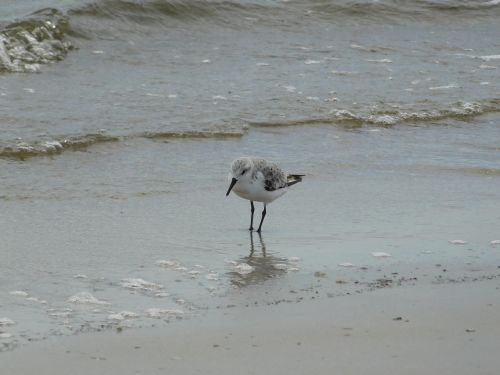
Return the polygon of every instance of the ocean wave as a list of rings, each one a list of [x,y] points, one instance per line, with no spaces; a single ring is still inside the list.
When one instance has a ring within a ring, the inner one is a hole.
[[[131,18],[138,17],[145,14],[159,14],[175,16],[202,16],[208,14],[210,9],[199,2],[179,1],[145,1],[137,2],[121,0],[105,0],[87,4],[79,8],[70,10],[68,14],[82,16],[89,16],[103,18],[115,18],[127,16]]]
[[[79,136],[65,137],[58,140],[39,141],[31,143],[23,142],[18,142],[12,145],[8,145],[0,146],[0,158],[15,159],[23,160],[39,156],[48,156],[60,154],[67,150],[84,150],[89,147],[96,144],[110,142],[115,142],[120,140],[120,138],[101,134],[86,134],[88,135]]]
[[[89,17],[127,20],[146,24],[152,21],[161,21],[161,18],[176,18],[185,20],[216,17],[227,12],[245,14],[246,11],[256,11],[268,9],[272,4],[263,2],[214,0],[209,1],[203,0],[144,0],[140,1],[118,0],[103,0],[90,3],[78,8],[71,9],[68,13],[71,16],[85,16]]]
[[[78,136],[62,137],[58,139],[32,142],[32,143],[18,141],[12,144],[0,145],[0,158],[23,160],[36,157],[57,155],[69,150],[85,150],[92,146],[103,143],[116,142],[133,139],[142,138],[153,140],[178,139],[220,139],[241,137],[246,134],[247,128],[243,127],[240,129],[227,129],[227,130],[216,128],[212,130],[203,130],[197,131],[193,130],[183,131],[166,131],[146,132],[139,134],[135,134],[124,136],[113,136],[101,133],[89,134]]]
[[[489,113],[500,112],[500,99],[492,99],[483,103],[471,102],[460,102],[452,104],[445,109],[438,109],[414,111],[396,111],[392,110],[384,111],[378,111],[366,114],[360,114],[344,109],[332,109],[329,116],[318,118],[308,118],[292,120],[255,122],[249,122],[252,127],[282,127],[312,125],[319,125],[323,124],[360,127],[366,125],[384,127],[391,127],[405,123],[429,123],[449,120],[466,120]]]
[[[64,59],[68,52],[74,46],[69,42],[64,40],[68,29],[68,18],[59,11],[51,8],[47,8],[36,12],[24,19],[7,25],[0,29],[0,72],[34,72],[38,71],[41,64],[57,61]]]
[[[458,173],[461,175],[476,175],[481,176],[500,177],[500,169],[498,168],[471,167],[441,167],[439,171],[445,171],[454,173]]]
[[[307,4],[307,7],[323,18],[333,18],[341,20],[357,19],[361,18],[375,21],[386,20],[391,20],[396,22],[411,19],[434,19],[442,17],[446,14],[453,16],[462,16],[466,17],[475,16],[495,17],[498,13],[500,1],[496,0],[489,1],[479,0],[387,0],[372,1],[370,0],[358,1],[346,0],[333,2],[326,0],[317,0]]]
[[[326,0],[303,1],[293,0],[274,2],[263,0],[127,0],[101,0],[73,6],[63,12],[53,8],[42,9],[19,21],[0,27],[0,71],[17,72],[27,72],[38,71],[41,64],[62,60],[73,46],[67,39],[67,35],[79,38],[90,38],[110,32],[116,28],[125,28],[127,33],[135,33],[131,24],[155,27],[159,25],[177,27],[170,21],[177,20],[183,23],[190,21],[209,20],[231,27],[247,27],[255,28],[257,24],[282,28],[294,28],[299,24],[311,22],[311,17],[316,17],[330,21],[345,22],[364,20],[376,23],[391,21],[404,22],[411,20],[443,18],[443,13],[454,15],[496,17],[500,15],[500,1],[475,1],[455,0],[451,1],[409,0],[401,0],[359,1],[345,0],[333,2]],[[122,35],[124,31],[120,30],[117,34]],[[106,22],[112,20],[117,22]]]
[[[432,1],[429,0],[425,1],[420,0],[427,8],[447,12],[460,12],[465,11],[478,10],[482,11],[484,10],[488,11],[492,8],[499,8],[496,6],[500,5],[500,0],[462,0],[446,1],[442,0],[440,1],[436,0]]]
[[[245,135],[246,129],[244,128],[240,130],[208,130],[194,131],[169,131],[147,132],[143,133],[141,137],[155,140],[170,139],[205,139],[228,138],[235,138],[241,137]]]
[[[324,17],[342,20],[348,20],[345,18],[390,19],[429,17],[442,17],[443,13],[448,13],[453,15],[462,14],[468,16],[473,12],[477,15],[491,16],[491,10],[499,9],[500,0],[381,0],[377,1],[369,0],[343,0],[339,1],[319,0],[307,1],[291,0],[276,2],[261,0],[150,0],[133,1],[129,0],[104,0],[92,2],[81,7],[73,9],[67,13],[71,15],[110,18],[126,19],[141,23],[157,20],[164,16],[182,19],[217,18],[222,19],[226,22],[234,22],[241,23],[242,17],[252,17],[267,18],[275,16],[278,24],[283,23],[283,17],[290,22],[294,19],[302,19],[304,14],[311,16],[315,14]],[[226,17],[229,15],[238,17]]]

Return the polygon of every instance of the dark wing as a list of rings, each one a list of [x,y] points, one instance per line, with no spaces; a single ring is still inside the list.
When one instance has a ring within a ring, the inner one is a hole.
[[[268,163],[268,164],[260,169],[260,170],[264,177],[264,184],[265,190],[270,191],[278,190],[287,186],[287,181],[286,176],[280,168],[276,165],[272,163]]]

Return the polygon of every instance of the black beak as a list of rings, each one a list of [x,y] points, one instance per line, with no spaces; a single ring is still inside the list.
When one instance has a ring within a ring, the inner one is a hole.
[[[233,177],[231,181],[230,185],[227,191],[226,196],[228,196],[234,186],[237,182],[238,181],[237,179]]]

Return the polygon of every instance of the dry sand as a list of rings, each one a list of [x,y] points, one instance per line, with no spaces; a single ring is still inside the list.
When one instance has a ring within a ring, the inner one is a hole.
[[[388,288],[362,294],[296,303],[284,303],[277,305],[215,310],[191,319],[175,322],[163,328],[134,329],[121,332],[93,333],[38,342],[0,355],[0,374],[5,375],[49,374],[53,375],[104,374],[108,375],[147,374],[414,374],[466,375],[476,374],[499,374],[500,365],[500,279],[464,283]]]

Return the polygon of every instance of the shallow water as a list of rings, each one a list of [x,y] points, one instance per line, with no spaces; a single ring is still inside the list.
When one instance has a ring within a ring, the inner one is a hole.
[[[161,319],[177,319],[246,300],[261,303],[289,298],[290,290],[304,291],[320,282],[330,285],[326,290],[331,295],[370,289],[385,277],[410,279],[417,276],[422,282],[438,282],[444,267],[450,280],[498,275],[500,256],[498,246],[489,243],[498,237],[498,173],[489,166],[494,139],[479,146],[461,145],[449,139],[449,125],[422,128],[402,127],[374,132],[369,128],[353,130],[305,126],[271,131],[258,129],[237,140],[177,140],[166,142],[147,140],[96,146],[87,151],[71,151],[57,157],[5,162],[3,181],[15,193],[2,197],[3,257],[8,260],[1,272],[2,314],[18,323],[4,330],[15,334],[12,343],[37,338],[124,325],[109,316],[126,310],[139,314],[139,318],[127,319],[125,325],[144,326],[158,320],[148,317],[148,309],[183,310],[182,316],[165,312]],[[235,196],[225,197],[227,160],[251,150],[268,155],[288,169],[307,173],[307,179],[269,207],[262,237],[248,234],[249,204]],[[454,123],[454,131],[464,136],[488,132],[497,124],[486,118],[472,126],[468,123]],[[83,291],[110,305],[68,302],[69,298]],[[20,290],[48,303],[44,304],[7,293]],[[389,252],[389,258],[373,257],[374,252]],[[220,160],[206,161],[209,154],[220,154]],[[468,241],[463,246],[448,243],[456,239]],[[351,262],[353,267],[340,267],[340,263]]]
[[[13,337],[0,338],[3,349],[48,336],[128,326],[141,326],[198,315],[205,310],[241,304],[304,298],[320,284],[328,295],[352,293],[400,282],[452,282],[499,276],[500,247],[490,242],[499,239],[500,99],[498,88],[498,6],[492,2],[344,2],[334,6],[324,2],[176,2],[146,1],[125,3],[118,0],[90,3],[36,1],[32,8],[12,2],[2,20],[3,63],[0,75],[0,145],[1,213],[0,316],[16,321],[14,325],[0,325],[0,331]],[[262,236],[248,234],[249,204],[233,195],[225,197],[228,163],[240,155],[258,155],[279,163],[286,171],[306,174],[306,179],[269,207]],[[24,31],[47,26],[48,19],[57,27],[35,44],[19,37],[17,19],[23,20]],[[122,320],[116,315],[124,310],[139,314]],[[28,15],[49,5],[60,10]],[[373,256],[377,251],[391,255],[383,258]],[[468,242],[462,245],[449,243],[455,239]]]

